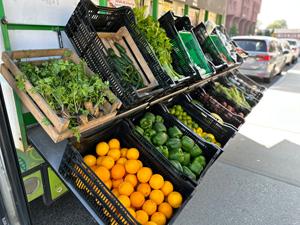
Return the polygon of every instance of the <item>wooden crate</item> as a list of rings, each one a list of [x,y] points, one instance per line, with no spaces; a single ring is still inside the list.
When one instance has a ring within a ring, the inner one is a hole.
[[[22,102],[33,115],[38,122],[44,129],[52,139],[56,143],[65,139],[73,136],[73,133],[67,128],[70,122],[67,118],[63,118],[56,113],[48,104],[40,94],[32,91],[33,86],[27,79],[25,82],[25,91],[22,91],[17,88],[16,81],[16,77],[23,74],[19,69],[16,63],[21,60],[33,60],[30,62],[39,64],[49,59],[49,57],[57,57],[72,61],[77,64],[81,62],[80,58],[75,53],[68,49],[49,49],[47,50],[31,50],[7,52],[2,52],[2,59],[4,63],[1,66],[1,73],[6,80],[19,96]],[[121,102],[117,99],[115,103],[111,105],[107,100],[103,107],[104,115],[93,119],[84,124],[80,125],[78,128],[80,133],[87,131],[100,126],[105,123],[111,120],[116,116],[117,112],[121,105]],[[94,73],[86,66],[86,72],[91,75]],[[67,56],[65,56],[66,51],[72,53]],[[52,124],[44,123],[48,120]]]
[[[114,46],[114,42],[116,42],[120,44],[126,51],[127,56],[132,60],[134,66],[140,74],[143,80],[145,87],[138,90],[136,91],[139,93],[147,92],[147,91],[151,90],[159,85],[158,82],[152,72],[140,51],[137,46],[126,27],[124,26],[119,29],[116,33],[104,32],[97,32],[98,36],[101,40],[106,48],[112,48],[116,54],[116,55],[120,56],[118,49]]]

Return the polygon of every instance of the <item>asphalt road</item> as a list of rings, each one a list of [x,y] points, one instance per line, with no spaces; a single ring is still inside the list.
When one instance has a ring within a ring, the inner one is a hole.
[[[225,149],[224,153],[212,167],[196,190],[193,197],[182,211],[174,225],[300,225],[300,130],[300,63],[289,67],[280,75],[274,78],[271,84],[264,84],[270,88],[265,92],[262,100],[247,118],[239,133],[230,142]],[[44,206],[41,199],[34,201],[30,206],[34,225],[92,225],[96,224],[75,198],[70,193],[49,207]]]

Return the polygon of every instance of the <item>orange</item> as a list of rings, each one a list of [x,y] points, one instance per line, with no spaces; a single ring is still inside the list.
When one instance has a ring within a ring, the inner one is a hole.
[[[166,223],[166,218],[164,214],[160,212],[155,212],[151,217],[151,221],[155,222],[157,225],[165,225]]]
[[[118,139],[114,138],[115,139],[111,139],[108,143],[110,149],[120,149],[120,143]]]
[[[132,208],[127,208],[127,209],[131,215],[135,218],[136,218],[136,213],[134,209]]]
[[[139,223],[143,225],[144,224],[147,222],[148,222],[149,218],[147,213],[146,212],[142,210],[138,210],[137,212],[136,210],[136,219]]]
[[[121,183],[123,182],[123,179],[116,179],[118,180],[113,180],[112,183],[113,188],[118,188]]]
[[[120,154],[121,154],[119,149],[111,149],[109,150],[107,155],[112,157],[114,160],[115,161],[116,161],[120,158]]]
[[[96,165],[96,161],[97,161],[96,157],[92,155],[85,155],[83,159],[87,166],[91,167],[92,166]]]
[[[126,158],[122,157],[118,159],[116,163],[118,164],[125,165],[125,164],[127,160]]]
[[[95,171],[95,174],[104,182],[110,179],[110,173],[108,169],[102,166],[98,167]]]
[[[137,160],[127,160],[125,164],[125,168],[127,173],[132,174],[136,174],[139,169],[139,164]]]
[[[168,195],[167,199],[168,203],[174,208],[179,208],[181,206],[182,202],[182,195],[178,192],[172,192]]]
[[[150,179],[152,175],[152,172],[151,168],[146,167],[142,167],[141,170],[140,168],[137,174],[137,179],[138,177],[139,182],[144,183],[148,182]]]
[[[158,224],[152,221],[148,221],[148,222],[143,225],[156,225]]]
[[[111,170],[111,175],[113,179],[119,179],[123,178],[123,177],[125,174],[125,170],[124,166],[120,164],[117,164],[113,166]]]
[[[110,156],[104,156],[101,161],[100,165],[108,169],[109,170],[113,167],[115,163],[113,158]]]
[[[96,161],[96,165],[99,166],[100,166],[102,161],[104,157],[105,156],[99,156]]]
[[[108,152],[109,150],[109,145],[105,142],[101,142],[99,143],[98,143],[96,147],[96,151],[97,155],[101,156],[105,156]]]
[[[128,150],[126,155],[127,159],[133,159],[137,160],[139,157],[139,151],[135,148],[132,148],[128,149]]]
[[[121,157],[127,158],[126,157],[128,148],[127,150],[127,148],[123,148],[119,151],[121,151]]]
[[[160,205],[164,200],[164,195],[162,191],[158,190],[152,190],[150,194],[149,199],[153,200],[157,205]]]
[[[108,189],[111,189],[112,187],[112,181],[109,179],[104,182],[104,183]]]
[[[114,188],[112,191],[112,192],[117,198],[119,195],[119,193],[117,188]]]
[[[96,172],[95,171],[98,167],[99,166],[95,165],[90,167],[92,170],[92,171]]]
[[[124,180],[131,183],[133,186],[134,187],[137,185],[138,181],[136,176],[132,174],[127,174]]]
[[[129,208],[131,203],[130,204],[130,200],[128,196],[124,195],[120,195],[119,194],[118,199],[126,208]]]
[[[158,210],[160,212],[164,214],[168,220],[169,219],[171,218],[173,213],[173,209],[170,204],[166,203],[168,202],[163,202],[163,203],[159,205]]]
[[[145,198],[143,194],[139,192],[133,192],[130,196],[131,205],[135,208],[139,208],[142,207],[143,203],[144,205],[145,199]]]
[[[148,197],[149,196],[151,192],[151,188],[149,184],[147,183],[142,183],[138,185],[137,190],[138,191],[142,193],[145,197]]]
[[[157,206],[155,202],[151,200],[147,200],[143,205],[142,209],[150,216],[154,213],[156,212],[157,208]]]
[[[155,174],[153,175],[152,175],[149,182],[150,186],[154,189],[160,189],[164,184],[164,178],[159,174]]]
[[[139,169],[143,167],[143,163],[139,160],[137,160],[139,164]]]
[[[134,190],[134,189],[131,183],[125,181],[121,183],[118,188],[119,194],[122,195],[130,196],[131,194]]]
[[[163,195],[168,196],[170,192],[171,193],[173,190],[173,186],[171,182],[167,181],[165,181],[163,187],[162,185],[161,191],[165,194]]]

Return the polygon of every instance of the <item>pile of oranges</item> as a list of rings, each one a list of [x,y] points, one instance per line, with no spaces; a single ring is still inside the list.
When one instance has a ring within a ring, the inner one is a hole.
[[[172,217],[174,208],[179,208],[182,203],[182,196],[180,193],[173,190],[173,184],[169,181],[165,181],[163,177],[159,174],[153,174],[151,168],[142,166],[144,165],[139,159],[139,151],[135,148],[121,148],[120,143],[118,139],[111,139],[108,143],[104,142],[100,142],[96,147],[96,151],[97,157],[93,155],[87,155],[84,157],[84,161],[104,183],[127,209],[132,216],[141,224],[146,225],[162,225],[166,224],[168,219]]]

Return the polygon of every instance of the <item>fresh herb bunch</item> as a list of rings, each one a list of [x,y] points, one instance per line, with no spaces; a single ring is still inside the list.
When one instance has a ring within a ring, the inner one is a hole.
[[[112,103],[116,100],[109,90],[109,83],[101,80],[98,75],[88,75],[83,61],[78,64],[73,63],[72,61],[59,59],[53,59],[43,63],[40,65],[35,65],[29,62],[20,62],[20,69],[24,75],[17,77],[17,85],[19,89],[24,90],[25,86],[24,81],[29,80],[33,86],[32,92],[39,93],[56,113],[60,116],[70,120],[69,128],[71,129],[78,138],[79,134],[77,128],[82,122],[82,115],[88,118],[99,117],[100,113],[100,106],[104,104],[106,98]]]
[[[164,29],[161,28],[158,21],[157,21],[151,16],[145,17],[145,12],[146,8],[145,6],[140,8],[135,8],[133,9],[137,23],[138,28],[140,29],[152,47],[161,64],[171,78],[175,81],[184,77],[179,74],[173,69],[172,64],[172,59],[171,55],[172,49],[172,45]]]

